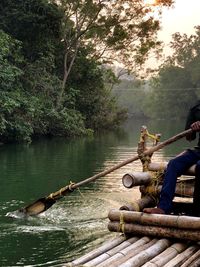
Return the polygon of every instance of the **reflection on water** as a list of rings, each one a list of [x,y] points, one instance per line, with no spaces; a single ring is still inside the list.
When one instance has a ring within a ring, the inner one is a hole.
[[[126,124],[122,130],[111,133],[99,135],[94,138],[87,138],[69,141],[62,139],[43,140],[35,142],[29,146],[17,145],[1,146],[0,151],[1,186],[0,203],[0,219],[1,223],[0,240],[0,266],[59,266],[93,248],[113,235],[107,231],[107,213],[112,208],[118,208],[126,202],[139,198],[140,194],[137,188],[128,190],[123,187],[121,181],[122,176],[128,172],[141,170],[141,163],[137,161],[130,164],[75,191],[56,203],[47,211],[37,217],[24,218],[16,220],[5,216],[8,212],[12,212],[70,183],[70,181],[77,182],[87,178],[135,155],[141,126],[144,122],[133,122]],[[159,162],[168,160],[188,145],[182,140],[176,144],[168,147],[154,154],[153,161]],[[149,122],[148,127],[150,131],[163,133],[163,140],[183,130],[176,123],[172,129],[165,123]]]

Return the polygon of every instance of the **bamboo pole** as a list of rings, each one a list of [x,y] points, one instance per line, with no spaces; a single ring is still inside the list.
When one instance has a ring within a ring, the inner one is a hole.
[[[116,247],[112,248],[112,249],[106,252],[106,254],[110,257],[114,255],[118,252],[132,245],[133,244],[134,244],[141,238],[137,237],[132,237],[128,239]]]
[[[105,243],[100,247],[94,250],[79,258],[64,266],[67,266],[65,267],[72,266],[78,266],[83,264],[91,260],[105,252],[118,245],[126,240],[126,238],[122,235],[120,236],[115,238]]]
[[[199,267],[200,265],[200,258],[197,259],[193,262],[191,263],[190,267]]]
[[[134,173],[129,173],[125,174],[122,178],[122,184],[127,188],[131,188],[135,186],[142,185],[148,185],[151,181],[152,180],[151,173],[149,172],[132,172]]]
[[[92,267],[97,265],[101,263],[117,253],[118,252],[136,242],[139,238],[137,237],[133,237],[129,239],[124,241],[124,242],[117,246],[106,252],[105,252],[97,257],[87,262],[86,264],[88,267]]]
[[[179,254],[173,259],[163,266],[164,267],[172,267],[176,266],[178,267],[182,265],[191,255],[192,257],[192,254],[196,252],[198,248],[198,245],[194,245],[192,246],[191,246],[181,253]]]
[[[156,206],[157,202],[157,199],[154,197],[150,195],[147,195],[143,197],[142,198],[137,200],[134,202],[127,204],[124,205],[120,207],[120,210],[134,211],[138,211],[138,212],[143,210],[144,208],[149,207]]]
[[[131,223],[122,223],[112,221],[108,223],[108,228],[110,231],[117,232],[122,232],[126,234],[133,234],[137,235],[141,234],[142,235],[147,235],[162,238],[174,238],[178,239],[196,241],[200,241],[200,230],[196,230],[180,229],[166,227],[150,226],[145,226],[137,224]]]
[[[150,214],[139,212],[120,210],[122,211],[115,209],[111,209],[108,214],[108,218],[112,221],[120,221],[120,220],[127,223],[136,223],[144,225],[160,226],[169,227],[180,229],[192,229],[200,231],[200,218],[198,217],[186,216],[181,216],[157,214]]]
[[[47,196],[39,199],[28,205],[18,210],[18,212],[19,212],[25,216],[29,215],[32,216],[37,215],[45,211],[51,207],[58,200],[65,196],[69,193],[73,191],[75,189],[81,186],[96,180],[96,179],[104,176],[128,164],[141,158],[139,155],[135,156],[115,165],[114,166],[95,175],[79,182],[77,183],[73,183],[67,186],[66,186],[55,192],[54,192]],[[152,155],[154,152],[184,137],[188,134],[192,133],[192,129],[188,129],[188,130],[182,132],[172,137],[165,141],[158,144],[158,145],[154,146],[147,150],[143,151],[142,156]]]
[[[122,258],[126,257],[129,253],[137,250],[138,252],[140,247],[141,248],[145,246],[143,245],[149,244],[151,242],[151,238],[149,237],[143,237],[141,238],[133,244],[119,251],[115,254],[113,255],[108,259],[101,263],[98,267],[101,267],[112,266]]]
[[[148,167],[149,171],[164,171],[166,169],[168,162],[152,162],[150,163],[149,163]]]
[[[172,243],[167,239],[160,239],[152,246],[144,250],[140,253],[133,257],[132,257],[122,264],[117,266],[121,267],[139,267],[141,266],[151,259],[159,254],[167,248]]]
[[[199,259],[200,257],[200,249],[196,252],[194,253],[196,254],[194,254],[181,265],[181,267],[191,267],[191,264],[197,260],[195,259]]]
[[[142,251],[150,247],[155,244],[158,240],[159,239],[152,239],[148,237],[143,237],[134,244],[121,251],[115,255],[111,258],[99,265],[98,267],[108,267],[112,266],[112,267],[116,266],[117,267],[121,264],[123,263],[131,257],[133,257],[140,253]]]
[[[89,178],[77,183],[72,185],[71,188],[71,189],[75,189],[83,185],[95,180],[100,177],[104,176],[112,172],[117,169],[121,168],[121,167],[126,165],[130,163],[139,159],[139,156],[137,155],[133,157],[122,162],[118,164],[117,164],[109,169],[95,175]],[[188,129],[160,143],[159,144],[148,149],[143,152],[143,156],[150,155],[157,151],[174,142],[186,136],[187,135],[192,133],[192,129]]]
[[[184,251],[188,246],[187,244],[181,243],[175,243],[169,247],[160,254],[158,255],[142,266],[143,267],[162,267],[171,260],[175,257],[180,253]]]
[[[151,162],[150,164],[149,162],[148,169],[150,171],[164,171],[166,169],[168,162],[157,163],[155,162]],[[185,175],[189,175],[194,176],[195,174],[195,169],[196,165],[194,165],[190,167],[184,174]]]

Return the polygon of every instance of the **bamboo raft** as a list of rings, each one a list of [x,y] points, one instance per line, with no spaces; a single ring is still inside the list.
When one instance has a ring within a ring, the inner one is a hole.
[[[76,259],[64,266],[77,266],[120,267],[173,267],[177,266],[186,267],[196,267],[200,266],[200,218],[192,216],[191,211],[191,201],[194,190],[194,182],[195,166],[193,166],[184,174],[191,177],[180,177],[177,181],[172,213],[169,215],[147,214],[142,212],[143,208],[148,207],[155,207],[158,202],[160,193],[162,186],[164,173],[167,163],[155,163],[151,162],[152,155],[144,155],[147,148],[147,141],[149,137],[153,139],[155,145],[159,140],[161,135],[150,135],[145,127],[142,126],[140,140],[138,144],[138,155],[142,164],[142,172],[134,172],[126,174],[122,177],[122,183],[127,188],[131,188],[138,185],[141,193],[141,198],[135,201],[124,205],[118,209],[113,209],[109,211],[108,216],[109,221],[108,226],[109,231],[118,233],[118,236],[108,241],[98,248],[77,259]],[[181,201],[176,202],[176,197],[181,197]]]

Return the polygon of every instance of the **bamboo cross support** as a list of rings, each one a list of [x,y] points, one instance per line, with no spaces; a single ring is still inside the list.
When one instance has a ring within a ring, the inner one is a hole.
[[[194,189],[194,182],[181,181],[181,182],[176,184],[175,192],[175,196],[183,197],[187,197],[191,198],[193,197]],[[155,195],[159,195],[161,191],[162,187],[162,185],[156,186],[147,186],[142,185],[139,189],[142,195],[145,195],[149,193],[153,193]]]
[[[200,231],[200,217],[184,216],[166,215],[152,214],[148,214],[140,212],[129,211],[123,210],[112,209],[109,211],[108,218],[112,221],[119,221],[123,219],[123,222],[128,223],[132,223],[144,225],[150,225],[155,226],[160,225],[158,226],[169,227],[179,229],[187,229],[191,230]],[[200,235],[199,238],[200,240]]]
[[[164,162],[160,163],[156,162],[151,162],[148,166],[148,170],[151,171],[164,171],[166,169],[168,162]],[[190,167],[184,174],[185,175],[189,175],[194,176],[195,174],[195,169],[196,165],[194,165]]]
[[[158,200],[159,199],[150,195],[145,195],[145,196],[139,199],[134,202],[127,204],[124,205],[120,207],[120,210],[134,211],[138,211],[139,212],[143,210],[143,209],[147,207],[151,207],[157,205]]]
[[[123,225],[118,222],[112,221],[108,223],[108,228],[110,231],[117,232],[122,232],[126,234],[131,234],[138,235],[138,234],[156,237],[157,238],[174,238],[178,239],[196,241],[200,242],[200,230],[182,229],[177,229],[168,227],[164,227],[141,225],[133,223],[124,223]]]

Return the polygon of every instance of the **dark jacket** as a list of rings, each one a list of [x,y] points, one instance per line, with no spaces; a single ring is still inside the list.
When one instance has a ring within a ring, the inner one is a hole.
[[[192,108],[191,107],[187,117],[185,128],[186,130],[190,128],[191,124],[197,121],[200,121],[200,101],[198,101]],[[192,134],[186,137],[188,141],[189,140],[194,140],[196,137],[196,132],[193,132]],[[199,134],[198,146],[200,149],[200,136]]]

